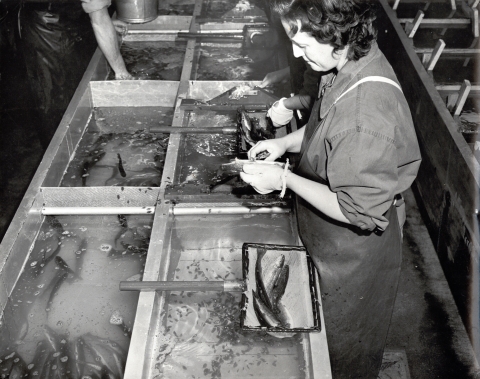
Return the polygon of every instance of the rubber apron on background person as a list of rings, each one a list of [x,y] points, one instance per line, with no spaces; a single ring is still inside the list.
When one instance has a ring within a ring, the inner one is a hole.
[[[20,34],[22,50],[27,70],[27,77],[32,89],[33,98],[40,117],[37,128],[42,146],[46,149],[60,122],[70,101],[78,86],[88,65],[97,45],[89,17],[83,10],[79,0],[68,2],[64,0],[53,1],[49,3],[30,0],[24,0],[19,15]]]
[[[319,273],[326,333],[332,370],[333,379],[357,378],[376,379],[380,369],[384,347],[394,305],[398,284],[402,259],[401,246],[401,232],[394,203],[384,215],[390,223],[384,232],[377,231],[372,232],[364,231],[355,226],[339,222],[326,216],[297,195],[296,197],[297,216],[300,236]],[[317,100],[306,128],[296,174],[317,182],[327,184],[310,165],[320,163],[309,161],[309,149],[311,141],[323,138],[322,131],[323,121],[318,119],[321,100]]]

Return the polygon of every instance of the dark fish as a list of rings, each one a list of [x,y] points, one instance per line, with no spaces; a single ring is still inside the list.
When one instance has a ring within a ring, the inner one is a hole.
[[[255,312],[259,321],[262,326],[275,327],[279,327],[282,325],[275,315],[263,302],[258,296],[256,292],[252,289],[253,299],[253,304]]]
[[[82,180],[82,186],[84,187],[86,186],[87,178],[89,174],[90,163],[89,161],[85,161],[82,166],[81,176]]]
[[[0,362],[0,378],[19,379],[25,377],[28,371],[27,366],[23,359],[15,352],[14,352],[1,357]]]
[[[92,167],[107,153],[101,149],[97,149],[92,151],[91,151],[88,157],[83,162],[81,170],[82,186],[86,186],[87,184],[87,177],[89,176],[89,172]]]
[[[33,366],[29,372],[28,379],[47,378],[49,374],[50,370],[50,366],[48,363],[51,353],[52,355],[52,350],[46,340],[41,340],[37,345],[34,357],[32,361]]]
[[[116,343],[106,339],[102,339],[89,333],[82,337],[85,344],[84,347],[86,352],[94,359],[90,363],[86,353],[85,360],[89,368],[99,365],[102,370],[106,370],[108,375],[111,375],[106,377],[122,378],[126,361],[126,354]]]
[[[55,296],[56,296],[58,290],[65,280],[68,278],[69,274],[66,272],[59,272],[55,277],[49,285],[49,287],[51,286],[53,287],[50,293],[50,295],[47,302],[46,309],[48,310],[53,301]]]
[[[138,246],[131,244],[126,243],[122,241],[121,240],[121,245],[126,249],[128,253],[135,254],[142,256],[146,254],[147,254],[148,248],[148,244],[146,247],[144,243],[143,245],[145,246]],[[112,253],[108,255],[115,255]]]
[[[81,338],[77,338],[72,344],[72,355],[71,353],[73,359],[70,359],[70,369],[73,373],[74,378],[84,378],[84,369],[85,355],[83,345],[85,344]]]
[[[47,216],[47,221],[52,228],[59,234],[61,234],[65,231],[64,230],[62,225],[55,216]]]
[[[118,217],[118,220],[122,228],[128,228],[128,224],[126,216],[124,215],[119,214],[117,217]]]
[[[118,167],[120,174],[122,177],[126,177],[127,174],[126,173],[123,166],[121,155],[118,153],[117,152],[118,162]]]
[[[62,379],[68,377],[68,356],[67,345],[60,342],[62,340],[66,340],[65,336],[57,334],[54,330],[47,326],[44,328],[46,339],[46,343],[43,350],[47,353],[46,358],[42,356],[42,360],[46,360],[41,369],[37,367],[42,372],[35,376],[35,377],[47,379]],[[31,370],[35,370],[35,367]]]
[[[271,293],[271,300],[273,307],[273,312],[277,315],[280,311],[278,307],[278,303],[284,294],[288,282],[289,274],[289,265],[284,265],[281,270],[280,274],[276,281]]]
[[[70,277],[76,277],[77,275],[60,256],[56,256],[55,258],[55,262],[57,266],[58,266],[67,273],[68,273]]]

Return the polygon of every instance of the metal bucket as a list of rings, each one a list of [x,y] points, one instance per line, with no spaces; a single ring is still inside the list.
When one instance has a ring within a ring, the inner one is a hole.
[[[157,16],[158,4],[158,0],[116,0],[117,18],[128,23],[143,23],[148,22],[154,20]]]

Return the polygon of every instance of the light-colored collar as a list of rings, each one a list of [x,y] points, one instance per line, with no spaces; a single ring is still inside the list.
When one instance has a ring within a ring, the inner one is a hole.
[[[365,68],[370,63],[381,54],[381,53],[376,42],[373,43],[370,51],[368,54],[357,61],[348,61],[337,74],[331,87],[326,89],[325,91],[320,109],[320,119],[323,119],[328,113],[338,97],[349,87],[356,82],[356,78],[359,72]],[[329,83],[332,79],[334,74],[331,73],[322,77],[319,96],[323,86]]]

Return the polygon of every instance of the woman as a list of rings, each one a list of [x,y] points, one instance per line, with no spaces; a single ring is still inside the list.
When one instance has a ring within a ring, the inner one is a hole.
[[[421,158],[409,109],[393,70],[377,46],[376,33],[372,24],[375,17],[368,2],[356,0],[272,0],[272,7],[279,15],[293,45],[295,56],[301,57],[315,70],[323,73],[318,97],[307,126],[281,138],[259,142],[248,152],[251,160],[264,150],[269,152],[268,160],[275,160],[287,152],[300,153],[299,162],[294,172],[274,166],[246,164],[241,178],[262,193],[288,188],[296,194],[297,216],[300,236],[319,272],[325,321],[333,378],[376,378],[379,371],[397,289],[401,263],[401,227],[405,217],[397,218],[397,210],[404,209],[400,194],[410,187],[417,174]]]

